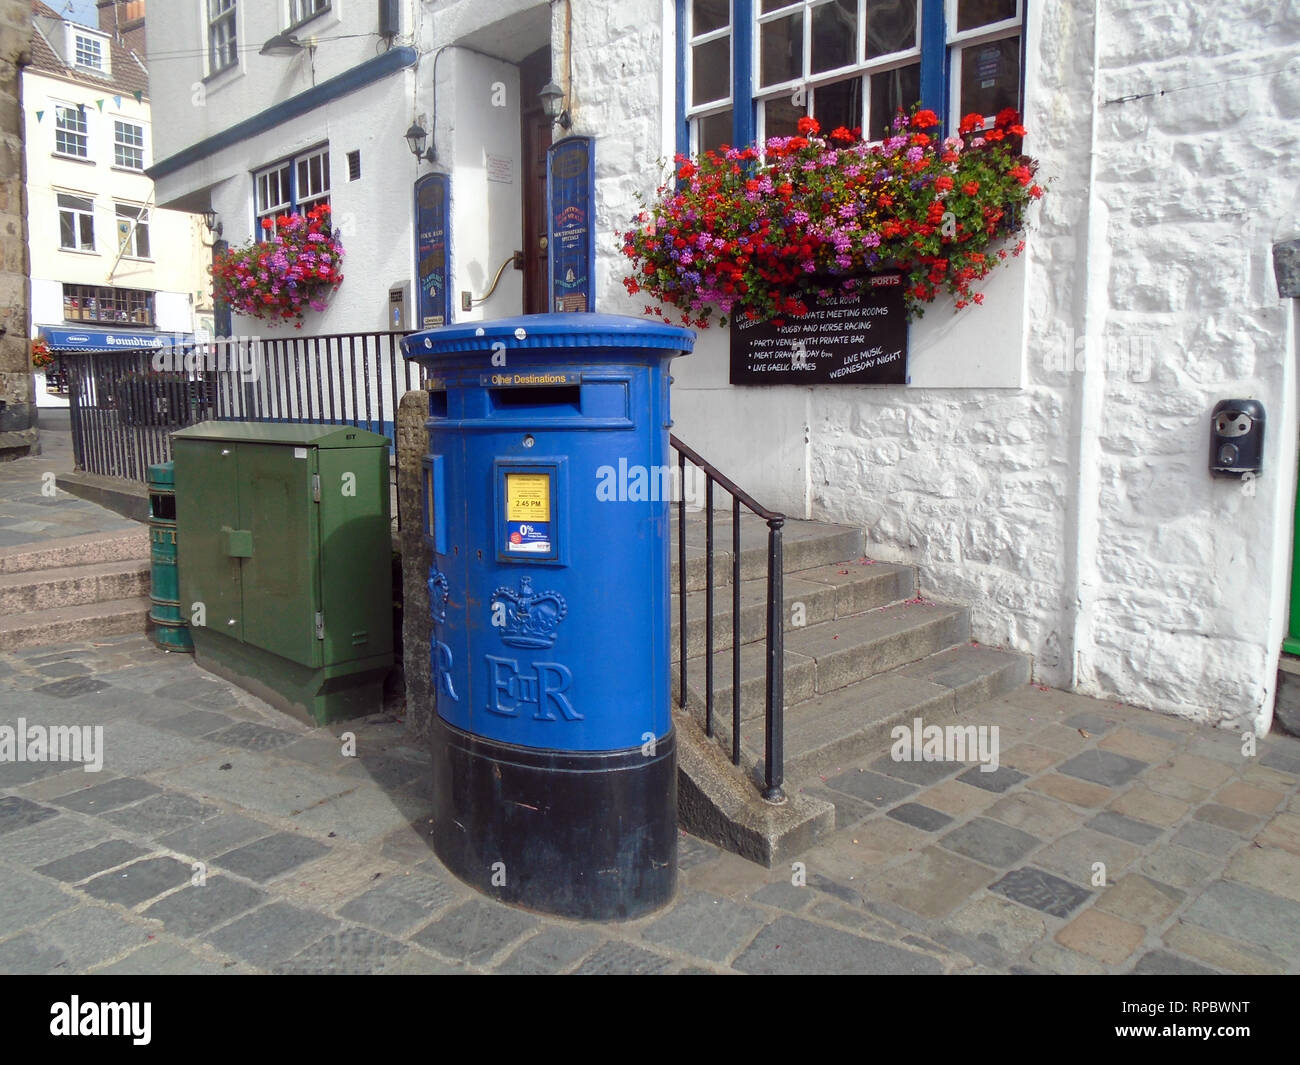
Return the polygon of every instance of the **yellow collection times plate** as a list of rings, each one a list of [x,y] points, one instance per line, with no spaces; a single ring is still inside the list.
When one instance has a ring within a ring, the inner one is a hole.
[[[506,520],[512,522],[550,522],[550,502],[549,498],[550,478],[549,474],[506,474]]]

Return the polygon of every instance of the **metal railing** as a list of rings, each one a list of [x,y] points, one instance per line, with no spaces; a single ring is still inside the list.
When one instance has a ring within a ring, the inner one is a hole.
[[[731,762],[738,767],[741,763],[741,724],[742,686],[741,667],[742,623],[740,597],[741,571],[741,505],[766,523],[768,530],[766,596],[764,752],[762,796],[772,803],[784,802],[784,743],[783,530],[785,515],[765,508],[672,434],[669,443],[677,453],[680,482],[683,488],[678,501],[679,702],[684,709],[688,706],[688,654],[686,527],[686,464],[687,460],[705,475],[705,675],[705,730],[713,738],[715,692],[713,663],[715,578],[714,529],[714,484],[731,495],[732,533],[731,557],[732,619],[732,679]]]
[[[189,347],[158,351],[122,351],[60,354],[61,368],[67,380],[76,467],[89,472],[139,481],[148,480],[148,465],[170,460],[170,433],[187,425],[208,419],[349,424],[395,438],[396,411],[402,394],[423,384],[423,368],[401,356],[399,343],[406,332],[377,332],[303,337],[221,339]]]

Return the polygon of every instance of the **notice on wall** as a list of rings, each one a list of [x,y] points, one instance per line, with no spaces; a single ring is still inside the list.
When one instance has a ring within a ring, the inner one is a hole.
[[[447,252],[449,178],[446,174],[434,173],[423,177],[415,183],[416,252],[416,329],[427,329],[450,323],[450,291],[448,281],[449,266]]]
[[[869,276],[860,293],[810,300],[808,315],[783,318],[781,322],[734,319],[730,331],[730,383],[736,384],[778,385],[837,384],[902,384],[907,382],[908,326],[902,273],[886,273]]]
[[[594,142],[591,137],[565,137],[548,148],[547,173],[547,198],[549,215],[548,268],[551,309],[556,312],[594,311],[593,278],[595,255],[593,220],[594,188]]]
[[[509,157],[501,157],[487,154],[486,161],[487,180],[502,183],[514,183],[514,160]]]

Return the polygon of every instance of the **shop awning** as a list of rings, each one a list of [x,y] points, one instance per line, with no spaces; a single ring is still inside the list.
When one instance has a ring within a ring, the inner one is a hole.
[[[41,326],[40,334],[54,351],[86,351],[90,352],[111,351],[153,350],[164,347],[189,346],[194,344],[194,336],[184,334],[163,334],[150,331],[126,332],[90,331]]]

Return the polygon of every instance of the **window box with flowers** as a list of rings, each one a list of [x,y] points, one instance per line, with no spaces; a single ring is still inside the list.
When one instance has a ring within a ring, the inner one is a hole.
[[[1034,180],[1037,163],[1019,152],[1024,132],[1017,112],[1006,108],[987,131],[980,114],[966,116],[955,135],[940,140],[929,132],[940,123],[933,111],[916,108],[909,117],[900,113],[883,143],[865,144],[858,131],[839,127],[824,136],[815,118],[800,118],[797,136],[769,138],[761,152],[755,147],[710,151],[693,161],[679,157],[676,187],[660,186],[657,199],[638,214],[637,227],[623,235],[623,251],[636,268],[623,281],[629,293],[645,292],[676,309],[683,321],[703,328],[716,313],[721,325],[736,315],[777,321],[807,314],[811,299],[855,291],[865,275],[890,269],[906,275],[908,312],[917,317],[942,292],[951,292],[958,310],[984,301],[976,286],[1000,263],[1022,252],[1024,241],[1010,242],[1024,227],[1027,208],[1044,191]],[[663,306],[647,306],[647,313],[669,320]]]
[[[215,256],[212,268],[214,300],[227,302],[234,313],[266,320],[275,325],[292,319],[298,329],[307,310],[323,311],[330,296],[342,281],[341,262],[345,251],[330,221],[330,207],[321,203],[303,214],[290,214],[261,220],[267,239],[247,244]]]

